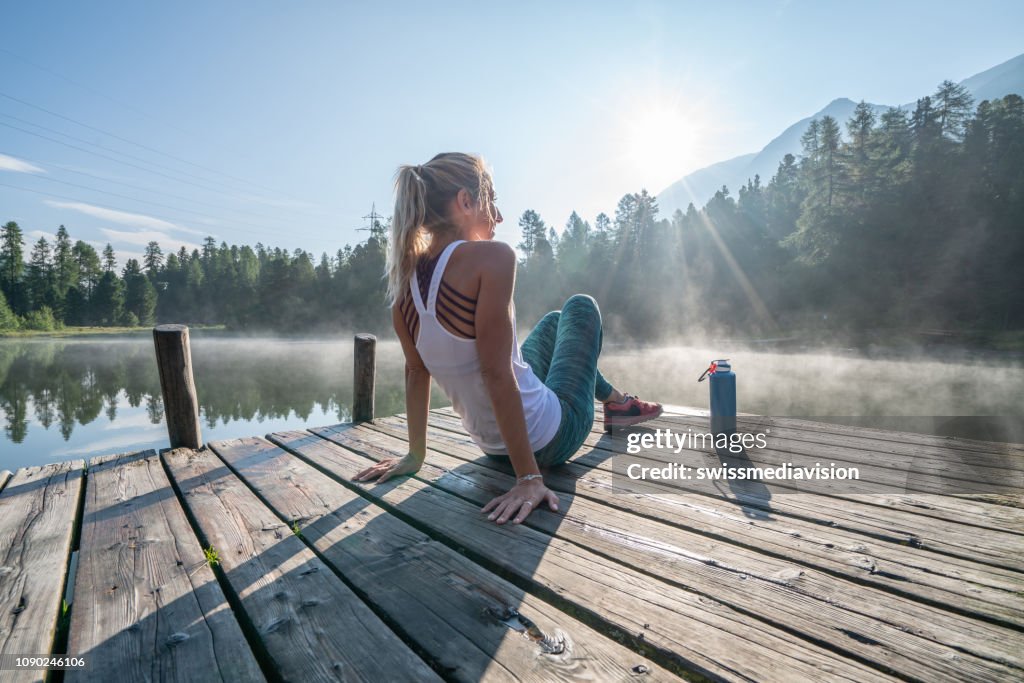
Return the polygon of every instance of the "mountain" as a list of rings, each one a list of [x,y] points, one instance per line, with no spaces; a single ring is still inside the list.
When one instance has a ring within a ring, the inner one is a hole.
[[[839,121],[845,132],[845,123],[857,104],[848,98],[838,98],[811,116],[804,118],[788,127],[758,152],[747,154],[716,163],[691,173],[664,189],[657,197],[660,215],[669,218],[676,209],[685,212],[689,202],[700,208],[724,185],[728,187],[734,197],[739,188],[756,175],[760,175],[762,184],[767,184],[776,171],[783,157],[789,152],[798,157],[801,151],[800,139],[811,120],[828,114]],[[995,99],[1011,93],[1024,94],[1024,53],[994,67],[959,82],[973,95],[976,104],[986,99]],[[876,114],[880,115],[889,106],[872,104]],[[901,105],[906,110],[912,111],[917,102]]]

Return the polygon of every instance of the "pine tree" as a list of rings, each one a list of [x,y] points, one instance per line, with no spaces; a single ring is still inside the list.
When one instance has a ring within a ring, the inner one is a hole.
[[[21,229],[16,222],[10,221],[0,228],[0,289],[6,296],[9,304],[15,312],[25,313],[28,309],[28,303],[25,299],[21,281],[24,270],[23,253],[24,240]]]
[[[78,277],[77,288],[87,298],[91,296],[96,287],[103,272],[99,256],[94,248],[83,240],[77,240],[72,249],[72,257],[76,264]]]
[[[547,243],[547,227],[535,210],[525,210],[518,222],[522,235],[522,240],[517,246],[524,254],[527,259],[534,255],[540,247],[541,242]]]
[[[10,308],[2,291],[0,291],[0,331],[6,331],[13,330],[18,328],[18,318]]]
[[[163,254],[159,244],[155,241],[150,241],[147,245],[144,256],[143,264],[147,275],[151,280],[155,280],[159,271],[163,264]]]
[[[73,246],[68,233],[64,225],[60,225],[57,232],[57,237],[54,249],[54,265],[59,295],[63,299],[68,288],[77,284],[78,280],[77,264],[73,255]]]
[[[55,307],[58,299],[55,274],[53,264],[51,260],[51,250],[48,242],[44,237],[40,237],[33,248],[27,272],[26,281],[32,309],[39,309],[44,306]]]
[[[116,255],[111,245],[108,242],[103,249],[103,270],[107,273],[113,273],[116,269]]]
[[[124,295],[123,284],[114,272],[107,270],[101,277],[90,300],[90,305],[93,321],[100,326],[115,326],[121,322],[124,309]]]
[[[945,79],[938,87],[931,99],[940,135],[957,142],[962,142],[967,122],[971,117],[973,110],[973,98],[965,87]]]
[[[136,325],[152,326],[155,322],[155,315],[157,303],[157,293],[148,275],[143,274],[137,260],[129,259],[124,270],[123,278],[125,295],[124,312],[129,313],[134,317],[132,321]]]

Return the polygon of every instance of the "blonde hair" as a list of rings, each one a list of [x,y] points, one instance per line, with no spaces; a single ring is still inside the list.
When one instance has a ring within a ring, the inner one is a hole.
[[[421,166],[401,165],[395,176],[396,199],[392,221],[386,267],[388,306],[393,305],[409,285],[413,269],[419,257],[426,253],[432,238],[456,229],[447,214],[450,202],[462,188],[467,190],[476,202],[485,208],[492,220],[496,218],[493,200],[493,184],[482,157],[461,153],[440,153]]]

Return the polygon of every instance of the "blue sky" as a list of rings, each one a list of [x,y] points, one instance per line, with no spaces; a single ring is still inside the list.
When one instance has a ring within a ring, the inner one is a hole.
[[[64,224],[75,238],[114,246],[121,257],[138,255],[151,238],[168,250],[197,245],[207,233],[230,244],[263,244],[331,253],[366,236],[357,230],[372,205],[389,215],[393,173],[400,163],[422,163],[439,151],[480,152],[492,166],[505,222],[497,238],[518,242],[517,217],[527,208],[537,209],[548,223],[561,227],[574,208],[590,221],[602,210],[611,214],[620,195],[645,188],[654,193],[694,169],[760,148],[787,126],[839,97],[898,105],[930,92],[944,78],[960,80],[1024,52],[1024,3],[1016,2],[732,2],[726,8],[703,2],[503,2],[499,3],[275,2],[150,3],[70,2],[5,3],[0,14],[0,221],[18,220],[32,241]]]

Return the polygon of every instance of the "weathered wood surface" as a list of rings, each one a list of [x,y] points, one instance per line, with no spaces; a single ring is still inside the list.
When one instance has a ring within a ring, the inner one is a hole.
[[[17,470],[0,493],[0,654],[16,654],[37,655],[51,653],[61,607],[65,577],[82,485],[83,460],[65,462]],[[42,681],[44,672],[36,670],[0,671],[2,681]]]
[[[278,518],[212,451],[180,449],[166,452],[162,456],[206,544],[217,551],[221,569],[277,671],[283,679],[301,681],[354,680],[380,681],[401,678],[409,680],[440,680],[437,675],[376,616],[359,597]]]
[[[941,548],[952,554],[1017,570],[1024,569],[1024,542],[1019,533],[1024,527],[1024,510],[948,496],[933,495],[885,494],[857,495],[838,493],[834,495],[811,494],[767,496],[748,487],[722,488],[719,497],[773,513],[791,514],[816,523],[827,523],[838,528],[845,528],[880,539],[892,539],[915,546],[921,544],[934,549]],[[624,451],[625,445],[621,440],[614,440],[602,432],[596,422],[583,445],[594,450],[593,457],[581,459],[578,455],[572,460],[584,465],[595,466]],[[452,431],[465,432],[449,408],[430,411],[438,417],[434,424]],[[651,452],[631,457],[649,461],[653,465],[679,461],[679,456]],[[673,481],[662,482],[668,492],[677,486]],[[711,458],[710,454],[698,452],[694,457]],[[782,489],[786,484],[775,483]]]
[[[836,496],[937,518],[996,530],[1011,529],[1011,533],[1024,534],[1024,509],[996,505],[976,504],[969,500],[948,495],[929,495],[916,492],[912,495],[895,494],[897,493],[866,495],[837,492]],[[855,448],[862,449],[865,458],[876,457],[873,444],[883,440],[869,437],[859,438],[853,434],[851,439]],[[643,425],[648,429],[675,427],[669,415]],[[624,452],[624,439],[611,439],[606,437],[602,442],[604,448],[613,449],[617,452]],[[598,417],[592,428],[591,437],[604,437],[599,410],[595,413]],[[905,480],[891,479],[878,482],[898,491]],[[998,444],[1001,453],[1010,453],[1019,450],[1019,446]],[[814,459],[799,455],[778,460],[809,462]],[[822,439],[825,439],[832,425],[822,425]],[[825,444],[820,451],[819,459],[828,452],[829,445]],[[693,422],[694,426],[707,427],[706,421],[698,420]],[[454,417],[453,411],[449,408],[437,410]],[[783,483],[775,482],[773,486],[787,488]],[[759,454],[772,451],[764,448]],[[927,486],[930,482],[924,481],[921,486]],[[648,453],[656,457],[656,450]]]
[[[914,493],[988,492],[1000,490],[1020,490],[1024,485],[1024,456],[1008,452],[981,453],[947,448],[931,447],[817,431],[813,432],[777,426],[772,419],[761,421],[740,418],[739,429],[756,433],[768,429],[768,448],[756,450],[755,456],[758,462],[777,464],[787,460],[795,465],[826,461],[842,466],[860,466],[862,478],[858,485],[866,492],[906,489]],[[707,420],[702,418],[664,416],[645,425],[651,429],[661,428],[707,430]],[[851,489],[848,481],[842,488]]]
[[[801,520],[819,527],[824,526],[831,530],[845,530],[874,541],[929,550],[1013,570],[1012,576],[1017,577],[1016,571],[1024,570],[1024,552],[1018,552],[1021,540],[1012,527],[999,529],[980,529],[973,524],[934,518],[919,513],[943,503],[944,496],[865,496],[831,497],[814,494],[780,495],[769,498],[750,492],[723,490],[721,497],[679,491],[672,482],[664,482],[664,493],[674,495],[657,497],[671,500],[687,500],[711,506],[718,510],[732,510],[752,519],[769,517],[790,520]],[[612,471],[610,458],[617,454],[607,436],[596,430],[589,434],[581,451],[571,459],[570,466],[586,468],[606,476],[610,486]],[[457,420],[443,408],[430,413],[431,436],[440,438],[445,432],[457,435],[465,434]],[[998,510],[1004,506],[956,500],[955,505],[976,507],[982,515],[987,509]],[[884,505],[893,498],[903,503],[901,509]]]
[[[1019,594],[1023,578],[1017,573],[896,543],[887,543],[797,518],[771,514],[704,496],[659,496],[643,493],[625,495],[613,493],[610,466],[588,468],[579,463],[592,455],[585,447],[572,461],[547,473],[545,480],[549,488],[706,535],[713,546],[731,555],[731,546],[739,546],[738,552],[748,551],[794,562],[943,607],[953,604],[957,609],[983,619],[997,618],[1010,624],[1024,625],[1024,597]],[[458,459],[512,474],[511,466],[499,460],[479,457],[479,450],[467,435],[436,428],[429,433],[432,449]],[[379,419],[371,428],[404,440],[408,426],[401,417]],[[431,427],[435,426],[435,415],[428,417]]]
[[[809,567],[764,556],[758,552],[713,541],[692,532],[635,516],[625,515],[581,497],[565,499],[564,516],[534,515],[526,523],[630,567],[642,568],[665,582],[701,594],[814,642],[824,642],[846,654],[907,677],[924,674],[933,679],[1012,680],[1023,668],[1015,631],[977,621],[815,571]],[[512,487],[515,477],[432,451],[421,474],[437,487],[481,504]],[[376,460],[402,448],[403,440],[363,427],[328,434],[332,440]]]
[[[545,473],[545,482],[560,497],[560,513],[536,510],[523,525],[496,525],[479,513],[480,506],[513,485],[508,461],[482,456],[449,408],[429,412],[428,460],[417,474],[380,484],[351,482],[352,475],[372,462],[407,451],[408,430],[403,416],[219,442],[210,449],[109,456],[94,460],[83,480],[81,461],[0,474],[0,653],[52,654],[68,629],[67,652],[87,656],[88,670],[66,672],[66,680],[402,680],[505,681],[674,679],[678,674],[728,680],[1022,680],[1024,666],[1024,496],[1013,492],[959,495],[818,493],[780,494],[726,485],[719,496],[685,492],[669,481],[649,492],[623,492],[613,479],[612,458],[624,451],[625,440],[604,435],[599,416],[583,447],[568,464]],[[1024,475],[1024,448],[773,418],[771,459],[876,463],[876,485],[896,484],[901,459],[920,456],[929,471],[969,481],[971,468]],[[77,537],[79,564],[69,624],[58,619],[70,552]],[[704,425],[705,415],[685,410],[637,429]],[[0,681],[44,680],[44,671],[0,671]],[[681,460],[679,454],[649,450],[641,456],[652,466]],[[717,456],[694,449],[681,455],[703,465],[717,464]],[[216,549],[219,565],[209,567],[202,549]],[[949,453],[966,467],[945,467]]]
[[[68,652],[85,657],[89,668],[68,670],[66,681],[214,681],[265,680],[259,666],[168,481],[158,457],[153,451],[91,459],[87,480]]]
[[[826,440],[842,435],[854,437],[858,443],[864,443],[866,439],[891,443],[879,444],[877,448],[885,449],[897,444],[920,446],[927,448],[935,447],[942,450],[952,449],[985,453],[1013,453],[1024,456],[1024,444],[994,442],[960,437],[946,436],[845,424],[834,422],[787,417],[769,417],[773,425],[789,429],[811,432]],[[708,411],[685,406],[664,404],[665,416],[698,417],[703,419],[705,426],[709,415]],[[741,424],[745,421],[758,421],[766,419],[749,413],[740,413],[739,420]],[[598,412],[601,404],[595,401]],[[916,419],[913,415],[907,419]]]
[[[202,440],[198,400],[192,370],[189,331],[187,325],[158,325],[153,330],[154,344],[164,406],[164,414],[171,447],[200,448]]]
[[[727,678],[748,677],[755,680],[818,680],[827,675],[837,680],[887,679],[883,672],[847,658],[817,644],[800,640],[777,628],[751,619],[747,614],[719,602],[663,581],[631,566],[611,564],[608,557],[528,526],[496,525],[479,513],[479,506],[425,482],[422,476],[362,487],[363,494],[452,546],[464,548],[473,558],[530,586],[530,591],[556,601],[561,606],[597,617],[618,637],[651,646],[653,658],[667,660],[704,675]],[[271,435],[271,440],[346,482],[376,457],[361,455],[328,440],[311,441],[305,433],[288,432]],[[333,439],[357,430],[345,429],[331,431]],[[540,517],[552,514],[540,509],[534,514]]]
[[[284,523],[293,526],[362,596],[418,645],[450,681],[519,681],[586,680],[609,681],[635,679],[640,666],[647,670],[646,680],[677,679],[654,664],[518,588],[415,529],[293,455],[263,439],[249,438],[210,443],[210,447],[273,509]],[[510,609],[529,621],[521,621]],[[534,625],[528,634],[526,622]]]
[[[0,491],[2,491],[4,487],[12,475],[12,473],[8,470],[2,470],[0,473]]]

